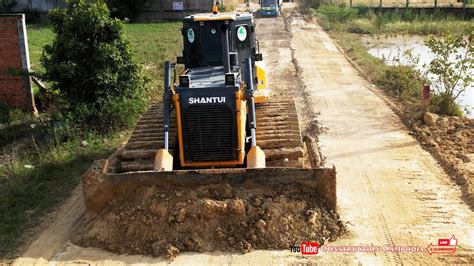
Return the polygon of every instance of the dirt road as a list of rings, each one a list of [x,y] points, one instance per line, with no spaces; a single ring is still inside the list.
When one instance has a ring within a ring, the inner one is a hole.
[[[318,25],[304,21],[301,17],[294,16],[289,21],[293,35],[291,46],[301,71],[300,75],[312,100],[313,107],[319,112],[318,121],[326,130],[319,138],[323,153],[327,158],[327,163],[334,163],[338,170],[338,191],[339,211],[345,221],[350,221],[349,229],[354,235],[350,242],[380,245],[417,245],[426,246],[440,238],[448,238],[452,235],[458,237],[459,248],[456,256],[446,256],[441,259],[447,262],[467,263],[468,258],[472,260],[474,240],[473,213],[460,198],[460,191],[443,172],[431,155],[424,151],[381,98],[381,94],[357,74],[329,37]],[[406,263],[415,260],[422,262],[434,260],[439,257],[416,254],[389,253],[376,255],[370,254],[355,255],[356,259],[362,262]]]
[[[419,246],[425,248],[431,243],[436,245],[439,238],[450,238],[453,234],[458,240],[456,255],[428,255],[425,250],[421,253],[381,252],[337,254],[323,252],[320,256],[306,258],[289,251],[254,251],[246,254],[204,253],[197,254],[186,253],[177,257],[173,264],[231,264],[256,264],[261,265],[316,262],[327,263],[373,264],[388,263],[392,264],[423,263],[473,263],[474,235],[473,213],[461,199],[459,189],[444,173],[430,154],[424,151],[380,96],[379,92],[361,78],[328,36],[317,24],[307,21],[300,16],[293,5],[286,5],[285,18],[258,19],[258,35],[269,76],[269,83],[275,94],[290,94],[294,93],[301,116],[301,122],[311,134],[317,132],[316,122],[323,128],[319,141],[327,164],[335,164],[338,171],[338,210],[351,233],[343,239],[330,243],[325,246],[353,245],[396,246]],[[49,263],[66,264],[70,263],[111,265],[136,263],[153,264],[167,264],[163,259],[141,256],[117,255],[91,248],[82,248],[68,242],[69,235],[81,221],[84,209],[79,188],[58,212],[56,219],[14,264]]]

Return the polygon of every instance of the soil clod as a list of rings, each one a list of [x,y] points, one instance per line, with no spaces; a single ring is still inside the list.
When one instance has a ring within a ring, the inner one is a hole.
[[[100,213],[82,225],[73,241],[81,245],[101,248],[114,252],[132,254],[146,254],[174,259],[180,252],[190,251],[195,252],[209,251],[246,252],[257,249],[289,249],[290,244],[311,241],[321,243],[326,239],[335,239],[345,233],[345,227],[336,214],[325,209],[315,193],[313,194],[300,185],[295,184],[271,189],[260,187],[255,188],[233,187],[225,183],[216,185],[204,185],[196,187],[155,186],[137,189],[135,193],[123,195],[113,201]],[[144,196],[142,191],[148,192]]]

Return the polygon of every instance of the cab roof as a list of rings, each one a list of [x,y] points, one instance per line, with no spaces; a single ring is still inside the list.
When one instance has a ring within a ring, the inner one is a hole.
[[[249,20],[253,18],[253,15],[249,13],[219,13],[215,14],[209,13],[203,13],[201,14],[196,14],[190,15],[185,17],[184,20],[190,20],[198,22],[201,21],[215,21],[234,20]]]

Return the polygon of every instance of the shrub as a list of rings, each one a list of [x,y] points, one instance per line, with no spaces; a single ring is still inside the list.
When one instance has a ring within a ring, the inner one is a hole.
[[[3,124],[8,125],[10,122],[11,117],[10,116],[10,108],[5,104],[4,103],[0,103],[0,125]]]
[[[423,85],[427,83],[426,78],[416,68],[419,62],[419,57],[413,54],[412,50],[409,49],[402,51],[392,59],[396,66],[386,66],[384,74],[379,83],[382,86],[391,93],[403,101],[409,101],[414,98],[418,98],[421,94],[419,93]]]
[[[363,4],[360,4],[355,7],[358,11],[357,11],[360,16],[368,17],[369,16],[373,15],[373,8],[367,5]]]
[[[425,80],[421,77],[420,73],[411,66],[398,65],[394,66],[388,67],[383,78],[378,82],[382,87],[387,90],[400,99],[405,101],[420,96],[420,91],[423,85]]]
[[[323,15],[317,14],[317,21],[319,25],[320,25],[323,30],[327,31],[332,29],[332,25],[329,19],[326,15]]]
[[[373,23],[377,30],[380,30],[384,25],[388,23],[390,18],[388,17],[390,16],[382,14],[378,13],[380,14],[376,14],[373,19]]]
[[[304,0],[303,5],[304,3],[304,6],[311,8],[318,8],[322,5],[326,3],[328,1],[322,0]]]
[[[55,36],[52,43],[45,46],[41,59],[41,64],[45,67],[44,79],[51,82],[53,91],[58,91],[60,96],[64,101],[63,111],[72,122],[84,128],[105,132],[122,128],[130,124],[133,120],[146,106],[148,102],[147,93],[147,83],[142,73],[142,69],[136,62],[132,55],[129,43],[126,39],[122,23],[116,19],[111,19],[109,11],[104,3],[100,2],[91,3],[85,0],[72,0],[68,5],[68,9],[55,9],[50,12],[51,25]]]
[[[402,11],[400,11],[400,20],[405,21],[413,22],[414,21],[418,18],[418,19],[422,20],[426,18],[426,15],[420,11],[422,13],[418,14],[417,14],[410,8],[407,9]]]
[[[346,31],[350,33],[359,34],[370,34],[374,32],[375,31],[371,29],[370,25],[366,25],[363,23],[362,23],[355,21],[355,23],[354,23],[348,27]]]
[[[445,114],[455,116],[462,116],[463,112],[457,103],[448,97],[445,97],[436,93],[432,93],[431,95],[430,106],[431,111],[438,114]]]
[[[449,35],[442,38],[438,38],[431,36],[427,39],[425,43],[431,50],[435,57],[427,66],[428,73],[432,74],[432,84],[435,89],[435,93],[439,99],[433,101],[439,114],[454,115],[459,115],[459,108],[455,102],[468,88],[472,89],[472,83],[474,79],[472,75],[472,70],[474,67],[474,46],[471,42],[472,38],[472,32],[467,38],[462,35],[455,36]]]
[[[327,5],[322,5],[318,8],[318,12],[324,15],[328,18],[331,23],[341,22],[345,22],[350,21],[358,17],[358,9],[347,8],[343,6]]]
[[[4,103],[0,103],[0,130],[5,127],[18,125],[30,122],[32,121],[33,117],[31,113],[23,110],[19,108],[13,108]],[[1,131],[0,134],[1,136]]]
[[[107,0],[106,2],[110,10],[111,16],[117,18],[121,19],[125,19],[127,18],[132,20],[136,17],[137,13],[137,6],[139,1],[135,0]]]

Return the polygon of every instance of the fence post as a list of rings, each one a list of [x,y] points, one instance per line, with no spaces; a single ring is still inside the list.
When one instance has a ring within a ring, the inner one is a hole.
[[[352,0],[350,0],[349,5],[350,8],[352,8]]]
[[[430,85],[426,84],[427,85],[423,85],[422,98],[423,109],[423,113],[429,112],[430,100]]]
[[[463,18],[466,18],[466,4],[468,0],[463,0]]]
[[[408,9],[409,5],[409,0],[406,0],[406,7],[404,8]]]
[[[381,8],[382,10],[382,0],[379,0],[379,10],[380,14],[382,12]]]
[[[437,0],[434,0],[434,9],[438,8],[437,7]]]

